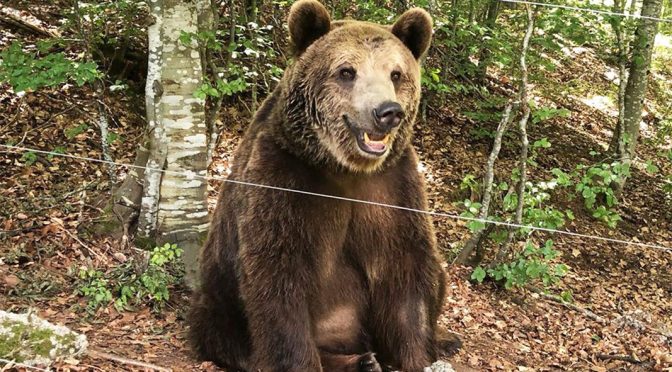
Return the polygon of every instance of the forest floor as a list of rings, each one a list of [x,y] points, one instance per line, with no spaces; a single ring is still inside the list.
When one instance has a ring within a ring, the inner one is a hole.
[[[555,234],[553,238],[562,262],[570,266],[570,272],[552,292],[571,291],[575,309],[526,290],[505,290],[490,282],[478,285],[470,281],[471,268],[447,264],[449,282],[441,325],[460,335],[465,345],[451,360],[457,370],[576,371],[672,371],[672,252]],[[91,347],[124,357],[182,371],[216,369],[193,359],[186,345],[184,316],[190,295],[182,288],[172,288],[169,304],[159,313],[146,307],[120,312],[110,305],[91,312],[84,298],[77,294],[79,267],[94,267],[106,272],[134,253],[130,247],[120,251],[119,239],[94,236],[91,231],[110,197],[111,184],[104,164],[41,154],[26,157],[24,153],[0,148],[0,309],[15,312],[33,311],[54,323],[61,323],[88,336]],[[548,179],[551,167],[571,171],[578,163],[591,164],[601,160],[591,153],[604,151],[614,119],[611,110],[594,104],[596,95],[613,84],[605,77],[608,68],[587,51],[563,61],[562,72],[550,77],[560,86],[588,80],[591,90],[572,94],[534,92],[560,107],[570,108],[572,116],[542,122],[530,128],[531,142],[546,137],[553,144],[538,157],[539,166],[531,168],[531,179]],[[101,159],[100,138],[95,123],[97,114],[94,94],[86,88],[69,86],[18,96],[0,89],[0,143]],[[431,105],[427,123],[418,122],[415,143],[422,160],[432,210],[460,214],[459,202],[471,196],[458,186],[468,173],[481,177],[492,139],[478,135],[479,126],[461,114],[478,99],[474,97]],[[647,173],[643,169],[634,170],[619,208],[623,221],[613,230],[585,213],[577,200],[556,200],[577,214],[564,228],[579,233],[672,246],[672,201],[664,199],[661,176]],[[143,125],[141,97],[127,91],[107,94],[103,99],[118,139],[112,143],[111,154],[118,163],[132,164],[135,145]],[[234,107],[224,108],[221,117],[225,125],[222,141],[211,167],[211,175],[226,175],[235,148],[250,117]],[[437,216],[435,223],[440,249],[452,258],[458,245],[470,234],[462,221]],[[141,368],[86,356],[56,363],[54,367],[63,371],[145,370]],[[515,141],[505,141],[498,172],[502,176],[514,166],[517,152]],[[653,128],[644,131],[639,156],[644,159],[660,158],[651,141]],[[212,180],[210,186],[212,207],[220,183]],[[660,163],[661,173],[670,174],[669,163]],[[493,131],[495,124],[487,124],[482,129]],[[539,241],[548,238],[549,234],[538,234]]]

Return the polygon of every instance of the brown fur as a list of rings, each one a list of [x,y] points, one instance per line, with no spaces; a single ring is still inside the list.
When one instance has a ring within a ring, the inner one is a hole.
[[[444,275],[436,250],[432,224],[426,215],[382,207],[263,188],[224,183],[208,240],[202,253],[200,290],[196,293],[190,313],[190,338],[199,357],[236,371],[298,371],[375,372],[386,370],[420,371],[437,359],[436,324],[444,296]],[[417,157],[409,141],[420,95],[418,58],[426,51],[431,33],[431,18],[423,11],[415,9],[403,14],[392,28],[357,21],[331,22],[325,9],[315,0],[298,1],[289,12],[289,29],[298,54],[296,62],[287,69],[280,85],[260,108],[237,151],[230,179],[423,209],[427,208],[423,182],[417,171]],[[370,110],[387,101],[397,101],[405,113],[399,125],[389,131],[391,142],[384,155],[373,156],[356,147],[355,131],[376,131]],[[338,73],[346,65],[358,71],[354,81],[343,81]],[[402,76],[395,84],[390,80],[391,72],[399,70]]]

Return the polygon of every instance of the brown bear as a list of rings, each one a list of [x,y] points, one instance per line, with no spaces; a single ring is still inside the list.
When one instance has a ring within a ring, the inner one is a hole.
[[[432,224],[427,214],[270,188],[227,182],[222,186],[209,237],[201,255],[201,287],[196,293],[189,316],[191,342],[199,357],[235,371],[421,371],[437,359],[436,325],[444,297],[445,275],[437,252]],[[292,5],[287,22],[296,57],[271,95],[262,104],[236,152],[230,180],[376,202],[424,210],[427,204],[423,181],[417,170],[418,159],[410,141],[421,92],[419,60],[430,46],[433,20],[423,9],[408,9],[391,27],[356,21],[331,21],[328,11],[316,0],[302,0]]]

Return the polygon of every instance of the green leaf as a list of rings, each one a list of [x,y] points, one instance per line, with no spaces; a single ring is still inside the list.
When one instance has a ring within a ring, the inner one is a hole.
[[[573,295],[571,290],[566,290],[561,292],[560,296],[563,301],[569,303],[573,302]]]
[[[65,137],[71,140],[72,139],[78,135],[83,133],[88,129],[88,125],[83,123],[77,126],[68,128],[64,130]]]
[[[106,135],[106,140],[109,144],[113,143],[119,139],[119,135],[113,132],[108,132],[107,137]]]
[[[29,152],[25,152],[22,156],[21,159],[25,164],[27,166],[33,165],[37,160],[38,157],[37,157],[36,153],[35,153],[31,151],[27,151]]]
[[[574,213],[570,210],[566,210],[565,213],[568,219],[571,220],[575,220],[575,216]]]
[[[652,160],[647,160],[646,163],[646,171],[651,174],[656,174],[659,172],[659,168],[654,164],[653,164]]]
[[[563,264],[557,264],[555,267],[555,275],[560,277],[564,276],[568,273],[569,269],[567,265]]]
[[[480,266],[477,266],[472,273],[471,278],[472,280],[476,280],[478,283],[482,283],[486,275],[486,273],[484,269]]]
[[[468,229],[473,233],[478,232],[484,229],[485,227],[485,223],[480,221],[469,221],[467,225]]]
[[[533,143],[533,148],[549,148],[551,147],[551,143],[549,142],[547,138],[543,138],[539,140],[538,140]]]

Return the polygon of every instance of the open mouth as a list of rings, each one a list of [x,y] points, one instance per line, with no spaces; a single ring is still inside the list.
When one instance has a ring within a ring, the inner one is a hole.
[[[389,133],[385,134],[374,132],[368,132],[355,126],[349,121],[347,116],[344,115],[344,119],[347,125],[354,135],[356,139],[357,144],[361,150],[369,154],[380,156],[384,155],[388,148],[391,137]]]
[[[357,142],[360,148],[364,151],[368,153],[376,155],[380,155],[384,154],[387,149],[390,137],[389,134],[382,135],[378,134],[368,133],[364,131],[361,131],[362,135],[357,135]]]

